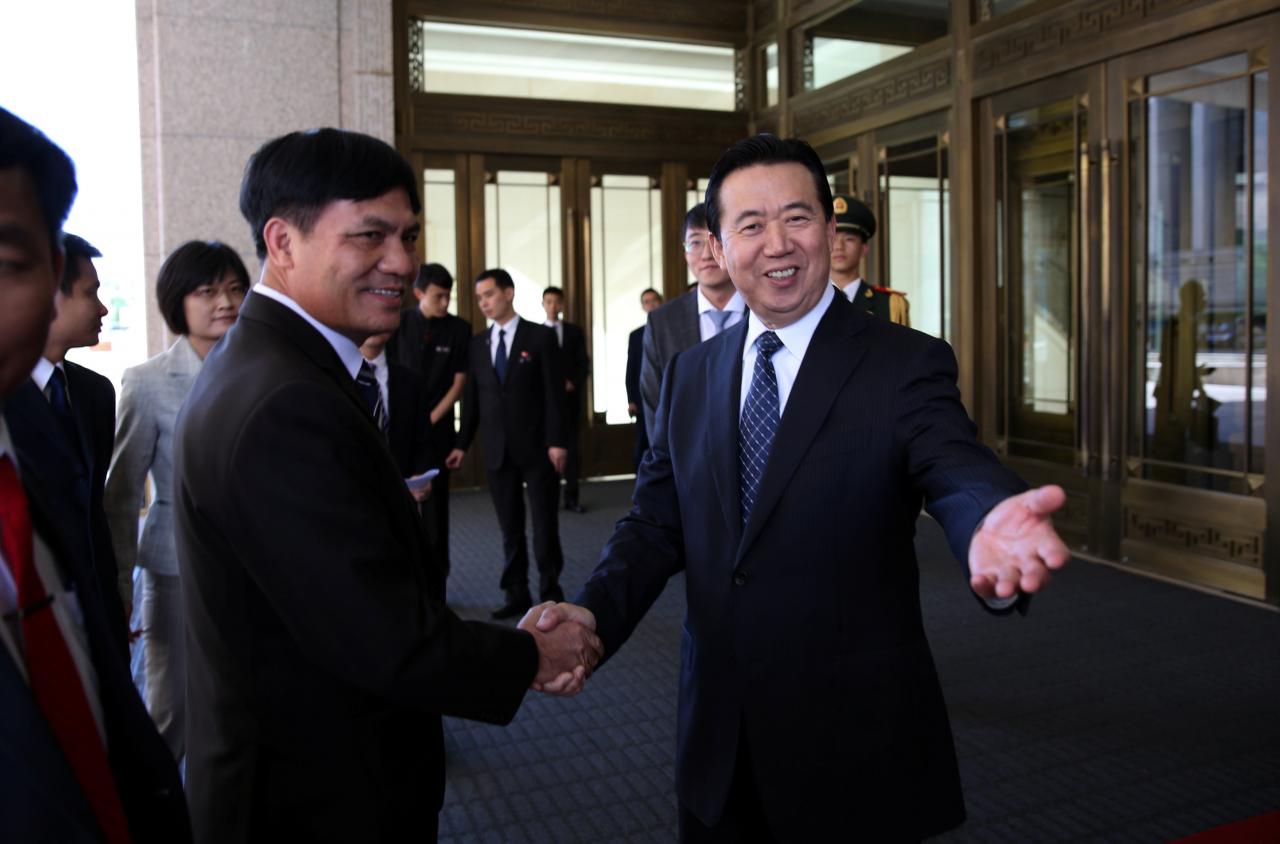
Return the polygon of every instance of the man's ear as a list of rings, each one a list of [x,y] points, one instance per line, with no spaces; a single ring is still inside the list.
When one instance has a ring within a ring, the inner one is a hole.
[[[277,267],[286,268],[292,268],[294,261],[293,250],[295,245],[296,231],[284,218],[273,217],[264,225],[263,237],[266,247],[268,260]]]
[[[709,242],[713,256],[720,268],[726,271],[728,270],[722,246],[718,236],[714,234],[709,234]]]

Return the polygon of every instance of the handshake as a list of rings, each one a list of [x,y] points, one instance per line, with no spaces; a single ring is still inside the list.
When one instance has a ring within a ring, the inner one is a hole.
[[[545,602],[531,608],[516,627],[534,636],[539,654],[538,671],[531,686],[534,690],[558,696],[575,696],[582,688],[603,654],[603,646],[595,631],[596,621],[590,609],[567,603]]]

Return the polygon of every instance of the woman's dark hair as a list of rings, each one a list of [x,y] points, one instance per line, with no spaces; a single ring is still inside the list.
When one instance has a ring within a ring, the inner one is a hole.
[[[249,276],[244,264],[234,249],[218,241],[190,241],[178,247],[166,258],[159,271],[156,284],[156,295],[160,312],[170,331],[176,335],[185,335],[189,333],[184,310],[184,298],[202,285],[218,282],[230,272],[234,274],[247,291],[249,286]]]
[[[738,142],[725,151],[712,169],[705,196],[707,227],[713,237],[719,239],[721,226],[719,200],[719,192],[724,180],[730,173],[750,166],[787,163],[798,163],[810,170],[825,219],[829,221],[834,213],[832,193],[821,160],[811,146],[799,139],[781,139],[769,133],[762,133]]]
[[[248,161],[242,183],[239,202],[241,213],[250,225],[257,254],[261,261],[266,257],[264,226],[273,216],[285,219],[307,234],[328,204],[340,200],[362,201],[377,198],[396,188],[405,189],[414,215],[421,211],[416,178],[408,162],[393,148],[381,140],[359,133],[329,127],[284,135],[265,143]]]

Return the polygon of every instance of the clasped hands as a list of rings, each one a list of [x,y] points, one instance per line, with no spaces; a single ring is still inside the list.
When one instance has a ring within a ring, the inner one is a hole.
[[[596,622],[593,614],[586,608],[566,603],[545,602],[531,608],[516,626],[533,636],[537,644],[539,656],[538,671],[531,686],[534,690],[557,696],[573,696],[581,690],[603,654],[603,646],[595,631]]]

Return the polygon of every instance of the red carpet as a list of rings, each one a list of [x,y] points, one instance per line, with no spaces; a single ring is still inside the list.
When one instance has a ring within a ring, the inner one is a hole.
[[[1173,844],[1280,844],[1280,811],[1277,811],[1210,829],[1179,840]]]

